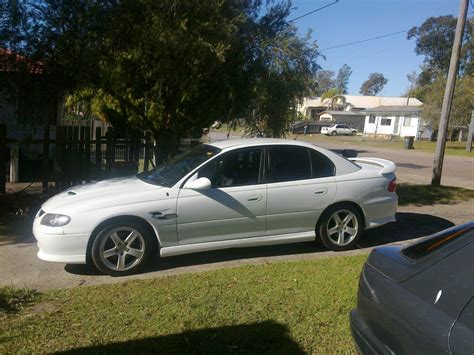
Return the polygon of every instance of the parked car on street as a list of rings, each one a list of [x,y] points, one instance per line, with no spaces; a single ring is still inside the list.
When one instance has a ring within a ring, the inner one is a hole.
[[[347,125],[341,124],[335,124],[329,127],[322,127],[321,130],[321,134],[330,135],[334,135],[332,136],[339,135],[355,135],[357,134],[357,130],[353,128],[348,127]]]
[[[48,261],[68,263],[91,263],[106,274],[121,275],[138,271],[157,248],[161,257],[218,249],[298,242],[319,239],[328,248],[335,251],[351,249],[365,230],[394,221],[397,205],[395,164],[386,160],[374,158],[356,158],[349,160],[335,153],[304,142],[291,140],[254,138],[229,140],[200,145],[149,172],[126,178],[114,179],[73,187],[55,196],[43,204],[34,221],[33,231],[39,246],[38,258]]]
[[[353,339],[360,354],[474,354],[474,221],[465,224],[442,231],[405,247],[399,246],[383,246],[372,251],[362,271],[359,283],[357,308],[350,313],[350,321]]]

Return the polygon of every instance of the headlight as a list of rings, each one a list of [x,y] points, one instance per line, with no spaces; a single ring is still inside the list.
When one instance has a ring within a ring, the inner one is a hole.
[[[69,223],[71,219],[69,216],[58,214],[54,214],[46,213],[42,219],[41,220],[40,224],[47,226],[54,227],[58,227],[63,226]]]

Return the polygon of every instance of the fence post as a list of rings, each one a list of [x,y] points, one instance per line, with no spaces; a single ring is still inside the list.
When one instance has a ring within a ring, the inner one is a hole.
[[[63,183],[64,185],[63,179],[62,166],[61,164],[63,160],[63,140],[65,129],[61,126],[57,126],[56,131],[56,135],[55,156],[54,165],[55,187],[55,191],[57,192],[61,191]]]
[[[102,156],[101,145],[101,127],[96,127],[95,132],[95,164],[96,164],[95,168],[96,180],[100,179],[101,173]]]
[[[6,146],[6,125],[4,124],[0,124],[0,193],[5,193],[6,191],[6,151],[7,153]]]
[[[75,126],[73,130],[73,153],[72,158],[73,156],[72,165],[72,185],[74,186],[79,184],[80,167],[80,163],[81,161],[79,151],[79,127]]]
[[[149,145],[150,139],[150,134],[151,133],[147,132],[145,134],[145,139],[144,162],[144,172],[148,172],[149,163],[150,159],[150,143]]]
[[[107,132],[107,138],[106,159],[106,171],[108,175],[109,173],[110,175],[115,156],[115,142],[113,138],[114,133],[112,128],[109,128]]]
[[[44,126],[43,137],[43,147],[42,170],[42,188],[43,192],[47,192],[48,190],[48,186],[50,174],[49,165],[49,142],[50,130],[49,125]]]
[[[73,157],[72,153],[73,149],[73,126],[66,126],[66,136],[64,153],[62,165],[65,179],[64,180],[64,187],[68,187],[72,186],[72,165]]]
[[[88,127],[85,131],[85,152],[84,163],[85,161],[84,168],[84,174],[85,180],[86,182],[90,182],[90,165],[91,161],[90,156],[90,143],[91,145],[90,136],[91,129],[92,128]]]
[[[85,166],[84,149],[85,131],[85,127],[81,125],[79,135],[78,160],[78,165],[79,173],[78,171],[79,184],[82,184],[85,178],[85,172],[84,174]]]
[[[18,182],[19,178],[19,147],[18,143],[12,143],[10,146],[10,183],[14,183]]]

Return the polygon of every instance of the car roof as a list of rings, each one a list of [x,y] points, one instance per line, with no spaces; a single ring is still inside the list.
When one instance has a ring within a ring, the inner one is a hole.
[[[310,143],[305,142],[296,140],[283,139],[273,138],[249,138],[245,139],[234,139],[215,141],[217,142],[205,143],[215,147],[221,149],[233,148],[257,146],[262,145],[293,145],[307,147],[312,148],[316,148],[316,146]]]
[[[299,146],[313,149],[322,153],[327,157],[330,158],[336,167],[336,175],[346,174],[358,170],[358,166],[339,155],[326,149],[319,147],[307,142],[287,139],[263,138],[250,138],[246,139],[233,139],[218,141],[210,143],[205,143],[207,144],[226,151],[240,148],[269,145],[282,145]]]

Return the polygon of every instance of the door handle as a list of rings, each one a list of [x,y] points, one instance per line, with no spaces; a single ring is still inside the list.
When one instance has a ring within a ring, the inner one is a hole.
[[[327,189],[325,187],[324,189],[320,189],[314,192],[314,194],[319,195],[323,195],[327,193]]]
[[[260,195],[256,196],[252,196],[248,198],[248,201],[251,202],[257,202],[261,200],[262,200],[263,197]]]
[[[153,218],[157,219],[161,219],[176,218],[177,216],[177,214],[175,213],[171,213],[165,214],[159,211],[152,211],[154,212],[149,212],[149,213]]]

